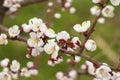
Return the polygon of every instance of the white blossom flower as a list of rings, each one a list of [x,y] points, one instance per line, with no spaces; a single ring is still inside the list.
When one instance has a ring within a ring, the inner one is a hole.
[[[60,19],[61,18],[61,14],[59,13],[55,13],[54,16],[56,19]]]
[[[89,62],[91,61],[86,61],[86,64],[88,68],[88,73],[92,75],[96,74],[95,73],[95,68],[93,64],[94,63]]]
[[[83,70],[87,69],[87,67],[84,63],[82,66],[81,64],[81,69]]]
[[[71,5],[71,3],[70,2],[66,2],[64,5],[65,8],[69,8]]]
[[[81,59],[80,56],[75,56],[75,62],[78,62],[76,63],[80,62]]]
[[[51,12],[51,9],[47,9],[46,12],[49,13]]]
[[[32,30],[36,32],[39,31],[43,32],[42,33],[46,32],[47,28],[45,24],[46,23],[43,23],[42,19],[39,19],[35,17],[35,18],[30,19],[29,22],[29,26],[31,26]]]
[[[11,78],[10,74],[9,74],[5,72],[1,72],[0,75],[0,80],[11,80]]]
[[[73,44],[73,48],[75,49],[79,47],[81,43],[81,42],[78,37],[73,37],[71,41]]]
[[[31,26],[30,26],[26,24],[22,24],[22,27],[23,31],[27,33],[31,31],[32,30]]]
[[[110,74],[111,70],[108,66],[105,66],[103,65],[99,67],[96,71],[95,75],[99,78],[106,79],[104,80],[109,80],[110,79],[112,75]]]
[[[71,13],[69,14],[74,14],[76,12],[76,8],[74,7],[70,7],[69,12]]]
[[[47,54],[51,54],[51,58],[56,59],[58,55],[59,47],[55,41],[55,39],[48,40],[48,43],[46,43],[45,47],[44,45],[44,50]]]
[[[14,79],[18,79],[19,76],[18,73],[11,73],[12,78]]]
[[[114,7],[110,5],[107,5],[104,9],[103,7],[102,14],[104,17],[113,17],[114,15],[113,10],[114,12]]]
[[[120,80],[120,72],[113,72],[113,76],[112,76],[111,80]]]
[[[30,69],[29,71],[31,75],[37,76],[36,75],[38,74],[38,70],[36,69]]]
[[[9,59],[7,58],[6,58],[4,59],[0,62],[1,67],[2,66],[3,67],[7,67],[9,63]]]
[[[57,41],[61,40],[62,39],[66,41],[69,39],[70,39],[70,37],[69,33],[66,32],[66,31],[62,31],[58,33],[56,37]]]
[[[48,64],[49,66],[54,67],[55,65],[55,63],[54,63],[50,60],[49,59]]]
[[[3,6],[9,8],[9,11],[14,12],[16,12],[19,7],[21,7],[20,3],[18,3],[24,0],[4,0]]]
[[[92,0],[92,2],[96,4],[100,2],[102,0]]]
[[[52,2],[48,2],[48,6],[51,7],[53,6],[53,2],[51,1]]]
[[[11,65],[10,66],[11,71],[16,72],[18,72],[20,68],[20,64],[17,60],[13,60]]]
[[[21,71],[20,75],[26,77],[30,77],[31,75],[28,69],[29,68],[22,68]]]
[[[47,29],[47,31],[45,33],[46,36],[50,38],[52,38],[56,37],[56,35],[53,29],[49,28],[51,29]]]
[[[9,73],[8,72],[10,71],[8,67],[4,67],[2,71],[3,72]]]
[[[91,39],[87,40],[87,42],[85,44],[85,48],[89,51],[95,51],[96,49],[96,45],[95,41],[92,40]]]
[[[98,19],[98,23],[103,24],[105,23],[105,18],[102,18],[102,17]]]
[[[34,33],[36,32],[32,32],[28,35],[30,35],[30,39],[27,40],[27,44],[31,47],[38,47],[43,46],[44,43],[42,39],[39,38],[42,37],[43,34],[40,32]]]
[[[14,26],[8,29],[8,32],[11,38],[12,36],[13,38],[19,35],[20,33],[19,26],[15,25]]]
[[[18,3],[17,3],[13,5],[8,9],[12,12],[16,12],[18,9],[19,8],[22,6]]]
[[[60,79],[64,76],[63,72],[57,72],[56,74],[56,78],[59,80]]]
[[[92,15],[94,15],[98,16],[100,13],[101,9],[97,6],[92,6],[94,7],[91,7],[90,11]]]
[[[76,70],[72,70],[67,74],[71,77],[69,78],[75,79],[77,77],[77,73]]]
[[[110,0],[112,4],[112,5],[117,6],[120,4],[120,0]]]
[[[32,56],[36,56],[41,55],[39,54],[43,51],[43,47],[39,46],[40,47],[34,47],[32,50],[31,54]]]
[[[12,4],[13,4],[11,0],[4,0],[3,6],[5,7],[9,7],[8,8],[12,6]]]
[[[60,56],[58,56],[55,62],[55,64],[58,64],[62,62],[63,60],[64,59]]]
[[[90,21],[85,21],[81,24],[77,24],[73,26],[73,29],[77,32],[82,33],[87,31],[91,24]]]
[[[7,35],[2,33],[1,35],[0,33],[0,43],[1,45],[5,44],[5,46],[8,42],[7,37]]]
[[[30,60],[27,64],[28,69],[29,68],[32,68],[34,65],[35,64],[31,61]]]

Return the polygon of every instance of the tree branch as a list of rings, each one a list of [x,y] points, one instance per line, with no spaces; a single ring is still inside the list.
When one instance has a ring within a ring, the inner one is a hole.
[[[27,39],[26,38],[19,35],[20,36],[18,36],[14,38],[9,37],[11,36],[7,36],[8,38],[8,39],[21,41],[27,43]],[[2,32],[3,30],[3,32],[8,34],[8,28],[2,25],[0,25],[0,31]]]
[[[4,19],[5,12],[7,11],[7,8],[3,7],[3,1],[5,0],[0,0],[0,24],[2,24]]]
[[[20,3],[21,5],[22,6],[26,6],[31,4],[38,3],[46,1],[49,1],[47,0],[25,0]]]

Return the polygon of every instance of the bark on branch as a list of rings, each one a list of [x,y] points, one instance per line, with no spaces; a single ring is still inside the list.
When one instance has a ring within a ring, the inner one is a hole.
[[[22,5],[20,6],[25,6],[30,5],[36,3],[44,2],[45,1],[49,1],[47,0],[25,0],[20,3]]]

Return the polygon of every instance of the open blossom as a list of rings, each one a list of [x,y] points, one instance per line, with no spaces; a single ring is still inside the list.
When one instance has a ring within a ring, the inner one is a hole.
[[[11,65],[10,66],[11,71],[16,72],[18,72],[20,68],[20,64],[17,60],[13,60]]]
[[[112,4],[112,5],[117,6],[120,4],[120,0],[110,0]]]
[[[78,37],[73,37],[70,43],[71,43],[71,47],[75,49],[79,47],[81,43],[81,42]]]
[[[16,12],[18,9],[19,7],[20,9],[21,5],[17,3],[13,5],[8,9],[12,12]]]
[[[75,70],[71,70],[68,74],[70,78],[72,78],[74,80],[77,76],[77,71]]]
[[[3,67],[7,67],[9,63],[9,59],[7,58],[3,59],[1,62],[0,60],[0,65]]]
[[[5,72],[1,72],[0,75],[0,80],[12,80],[10,74],[9,74]]]
[[[55,13],[54,16],[56,19],[60,19],[61,18],[61,14],[59,13]]]
[[[7,36],[6,34],[0,34],[0,43],[1,45],[5,44],[6,45],[8,43]]]
[[[26,33],[31,31],[32,30],[31,26],[30,26],[26,24],[22,24],[22,28],[25,33],[26,31]]]
[[[41,55],[39,54],[43,51],[43,47],[41,46],[37,46],[39,47],[34,47],[32,50],[31,54],[32,56],[36,56]]]
[[[31,27],[34,32],[41,31],[43,33],[45,33],[47,29],[46,25],[44,24],[46,23],[43,23],[42,19],[39,19],[35,17],[29,20],[29,26],[31,26]]]
[[[27,62],[27,67],[30,68],[34,67],[34,63],[32,61],[28,61],[30,62]]]
[[[114,7],[110,5],[107,5],[104,9],[103,7],[102,14],[103,16],[108,17],[113,17],[114,16],[114,12],[112,11],[114,11]]]
[[[12,36],[13,38],[19,35],[20,33],[19,26],[15,25],[14,26],[8,29],[8,32],[11,38]]]
[[[18,73],[11,73],[11,77],[14,79],[18,79],[19,76]]]
[[[34,33],[36,32],[32,32],[28,35],[30,35],[30,38],[27,40],[27,44],[31,47],[36,47],[43,46],[44,43],[42,39],[39,38],[43,35],[42,34],[41,32]]]
[[[103,24],[105,23],[105,18],[102,18],[102,17],[98,19],[98,23]]]
[[[30,77],[31,75],[28,69],[29,68],[24,67],[26,68],[22,68],[21,71],[20,75],[26,77]]]
[[[82,33],[87,31],[91,24],[90,21],[85,21],[81,24],[77,24],[73,26],[73,29],[77,32]]]
[[[10,11],[12,12],[16,12],[19,7],[21,7],[20,3],[18,3],[24,0],[4,0],[3,6],[9,8]]]
[[[86,64],[88,68],[88,73],[92,75],[96,74],[95,73],[95,68],[93,64],[94,63],[89,62],[91,61],[86,61]]]
[[[95,4],[100,2],[102,0],[92,0],[93,4],[94,2]]]
[[[78,62],[76,63],[80,62],[81,58],[80,56],[75,56],[75,62]]]
[[[110,80],[112,76],[111,72],[112,74],[112,70],[107,66],[103,65],[101,66],[97,69],[95,74],[98,78],[106,80]]]
[[[56,37],[56,35],[53,29],[49,28],[51,29],[47,29],[47,31],[45,33],[46,36],[50,38],[52,38]]]
[[[29,71],[31,75],[36,76],[38,74],[38,70],[36,69],[30,69]]]
[[[100,13],[101,9],[97,6],[92,6],[94,7],[91,7],[90,11],[92,15],[94,15],[98,16]]]
[[[76,12],[76,8],[74,7],[70,7],[69,12],[71,13],[69,14],[74,14]]]
[[[64,76],[64,73],[60,71],[61,72],[57,72],[56,74],[56,78],[59,80]]]
[[[87,40],[87,42],[85,44],[85,48],[89,51],[95,51],[96,49],[96,45],[95,41],[91,40]]]
[[[70,35],[65,31],[62,31],[58,33],[56,37],[57,41],[62,40],[68,41],[66,40],[70,39]]]
[[[59,47],[55,41],[55,39],[48,40],[48,43],[46,43],[45,47],[44,45],[44,49],[47,54],[51,54],[51,58],[54,59],[56,59],[58,55]]]
[[[48,6],[51,7],[53,6],[53,2],[51,0],[49,3],[48,1]]]
[[[8,8],[12,6],[13,5],[12,0],[4,0],[3,6],[5,7],[9,7]]]

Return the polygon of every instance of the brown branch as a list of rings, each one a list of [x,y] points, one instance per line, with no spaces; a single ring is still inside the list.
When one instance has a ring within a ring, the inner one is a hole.
[[[105,4],[104,5],[104,6],[100,4],[101,8],[100,14],[96,17],[95,18],[92,24],[91,28],[88,32],[87,36],[86,36],[84,41],[82,45],[81,46],[80,53],[83,53],[85,47],[84,46],[86,42],[90,37],[95,30],[94,30],[96,26],[97,22],[101,15],[102,11],[102,10],[109,2],[109,0],[107,0]]]
[[[91,28],[88,33],[88,34],[85,39],[84,41],[81,49],[80,52],[73,52],[67,51],[63,49],[60,49],[60,51],[64,52],[66,54],[72,55],[70,56],[76,55],[80,56],[87,60],[92,62],[94,64],[98,66],[102,65],[102,64],[94,59],[87,55],[83,54],[84,46],[85,43],[89,38],[94,31],[94,29],[97,23],[97,21],[99,18],[101,14],[100,15],[96,17],[93,23]],[[21,5],[23,6],[28,5],[34,3],[46,1],[48,0],[25,0],[25,2],[22,2]],[[8,39],[14,40],[18,40],[26,43],[27,41],[27,39],[23,37],[19,36],[15,38],[10,38],[8,35]],[[0,25],[0,31],[5,31],[3,32],[8,33],[8,28],[2,25]],[[120,71],[120,69],[116,68],[114,68],[110,66],[111,69],[117,71],[115,70]]]
[[[5,0],[0,0],[0,24],[2,24],[4,19],[5,13],[7,10],[7,8],[3,7],[3,1]]]
[[[89,56],[85,54],[81,53],[74,52],[63,50],[65,49],[60,49],[60,51],[66,53],[64,54],[68,54],[72,56],[76,56],[74,55],[80,56],[85,59],[89,61],[98,66],[102,65],[102,64]]]
[[[42,2],[47,1],[49,0],[25,0],[20,3],[22,5],[20,6],[25,6],[33,4]]]
[[[77,69],[77,74],[80,75],[87,75],[92,77],[96,77],[93,75],[89,74],[87,70],[86,69],[84,70],[79,69],[78,71]]]
[[[27,39],[26,38],[19,35],[20,36],[18,36],[14,38],[10,38],[12,37],[8,36],[8,39],[12,40],[16,40],[21,41],[26,43],[27,41]],[[0,25],[0,31],[2,31],[7,34],[8,34],[8,28],[2,25]]]

